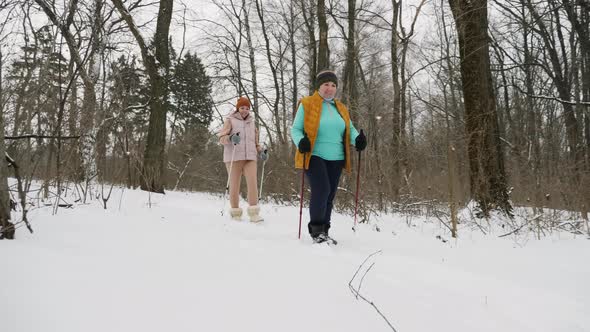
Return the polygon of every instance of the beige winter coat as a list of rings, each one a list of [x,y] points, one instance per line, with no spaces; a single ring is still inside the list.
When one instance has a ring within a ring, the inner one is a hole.
[[[224,145],[224,151],[223,162],[231,162],[233,150],[236,149],[233,161],[246,160],[257,160],[257,156],[260,149],[258,142],[258,132],[255,127],[255,122],[252,112],[244,120],[238,111],[235,111],[225,119],[223,127],[219,133],[220,143]],[[238,133],[241,139],[240,143],[234,146],[229,139],[230,135]]]

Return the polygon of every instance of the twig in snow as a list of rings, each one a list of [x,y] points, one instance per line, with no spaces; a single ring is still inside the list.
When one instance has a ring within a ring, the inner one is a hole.
[[[373,267],[375,265],[374,261],[365,272],[362,277],[359,283],[359,285],[357,290],[360,294],[360,292],[364,279],[368,273]]]
[[[353,283],[355,279],[359,273],[363,268],[369,259],[377,254],[383,253],[379,250],[369,255],[362,263],[357,269],[349,283],[349,288],[353,294],[357,299],[361,299],[371,305],[377,312],[385,321],[392,330],[392,331],[397,332],[397,331],[389,321],[387,318],[379,309],[375,304],[360,293],[360,290],[365,277],[375,264],[374,262],[364,271],[363,275],[360,280],[357,288],[355,289]]]
[[[499,236],[501,239],[501,237],[505,237],[512,234],[519,232],[523,227],[527,226],[530,222],[535,221],[541,217],[541,215],[539,214],[529,220],[525,221],[527,222],[509,232],[505,234]]]
[[[437,213],[434,213],[434,216],[445,226],[452,232],[453,231],[450,225],[449,225],[440,217],[439,216]]]

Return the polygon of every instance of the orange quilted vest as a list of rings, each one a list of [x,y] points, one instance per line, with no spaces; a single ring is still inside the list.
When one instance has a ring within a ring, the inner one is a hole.
[[[304,109],[304,131],[307,135],[311,143],[311,152],[313,150],[319,127],[322,109],[323,99],[317,91],[311,96],[305,97],[301,99],[300,104],[302,104]],[[336,99],[335,104],[338,111],[345,123],[345,140],[343,143],[345,147],[345,169],[348,173],[351,171],[350,150],[350,117],[347,109],[345,105]],[[310,153],[306,154],[304,162],[304,155],[297,150],[296,149],[295,158],[295,167],[299,169],[303,168],[305,161],[305,169],[309,169]]]

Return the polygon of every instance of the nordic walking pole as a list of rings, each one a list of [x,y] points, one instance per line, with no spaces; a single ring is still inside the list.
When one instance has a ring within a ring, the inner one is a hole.
[[[234,157],[236,149],[235,147],[236,145],[234,142],[233,147],[232,154],[230,162],[230,166],[228,174],[228,178],[224,195],[223,205],[222,207],[221,214],[223,217],[225,207],[225,203],[227,199],[227,196],[229,192],[229,186],[231,177],[231,173],[233,165]],[[239,136],[239,132],[235,134],[238,136]]]
[[[302,215],[303,201],[304,189],[304,185],[305,165],[306,157],[307,153],[303,153],[303,166],[301,174],[301,182],[300,201],[299,222],[299,226],[298,239],[300,239],[301,235]]]
[[[263,162],[262,166],[261,177],[261,181],[260,186],[259,195],[258,199],[260,200],[262,197],[262,191],[264,176],[264,169],[266,161],[266,158]],[[267,153],[267,149],[265,149],[264,151],[265,155]]]
[[[361,159],[361,151],[358,151],[358,163],[357,172],[356,187],[355,198],[354,219],[354,224],[352,230],[356,232],[357,219],[358,199],[359,195],[360,179]],[[363,132],[361,128],[361,133]]]

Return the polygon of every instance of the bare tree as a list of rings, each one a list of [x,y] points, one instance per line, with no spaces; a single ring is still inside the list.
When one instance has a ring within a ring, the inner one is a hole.
[[[355,28],[356,16],[356,0],[348,0],[348,8],[347,12],[348,20],[348,33],[346,37],[346,58],[344,71],[343,86],[344,101],[345,101],[354,120],[356,120],[357,98],[358,100],[357,77],[356,73],[357,71],[357,61],[358,56],[355,42],[357,33]]]
[[[262,34],[265,42],[265,46],[268,64],[270,68],[274,85],[275,96],[271,111],[273,115],[275,128],[277,132],[278,142],[283,145],[286,141],[284,136],[282,132],[281,123],[281,119],[282,117],[279,113],[280,91],[279,81],[278,77],[277,68],[278,66],[273,63],[271,51],[271,42],[267,30],[267,26],[265,22],[264,9],[262,5],[258,0],[254,0],[255,2],[256,8],[261,25]]]
[[[289,6],[289,18],[288,23],[289,35],[289,42],[291,49],[291,60],[292,82],[293,97],[292,100],[292,115],[294,119],[297,110],[298,102],[298,86],[297,77],[298,79],[297,70],[297,59],[295,37],[296,32],[297,28],[295,21],[294,5],[292,0]]]
[[[393,98],[392,121],[392,135],[391,154],[393,159],[391,175],[392,179],[392,189],[393,199],[397,201],[399,198],[399,194],[401,182],[401,167],[400,163],[401,143],[401,86],[399,78],[400,74],[398,52],[399,52],[398,23],[401,7],[401,0],[392,0],[392,7],[391,40],[390,57],[391,55],[391,66],[393,85]]]
[[[44,0],[35,0],[55,26],[59,29],[65,40],[72,58],[78,69],[79,74],[84,84],[84,95],[81,109],[80,128],[81,132],[86,133],[81,141],[81,145],[76,164],[82,166],[80,177],[88,181],[93,177],[96,171],[96,167],[94,157],[94,148],[93,135],[89,135],[93,130],[97,103],[96,102],[96,93],[95,89],[99,74],[95,71],[99,48],[101,42],[100,33],[103,20],[101,14],[104,0],[94,0],[94,19],[91,26],[90,34],[91,38],[90,47],[83,59],[79,48],[80,42],[76,40],[75,36],[80,36],[80,32],[73,33],[69,30],[73,26],[75,13],[78,11],[78,0],[71,0],[67,6],[67,10],[64,14],[65,20],[58,18],[55,7],[49,4]]]
[[[4,158],[0,158],[0,239],[4,238],[9,239],[14,239],[15,230],[13,225],[10,221],[11,217],[10,212],[10,202],[8,184],[7,177],[8,179],[8,165]],[[4,110],[2,82],[3,82],[2,73],[3,63],[2,50],[0,47],[0,136],[0,156],[6,156],[5,142],[3,138],[4,136]]]
[[[242,6],[241,11],[244,16],[244,28],[246,31],[246,37],[248,46],[250,65],[251,72],[252,90],[252,98],[254,103],[253,108],[254,113],[259,116],[258,109],[259,111],[259,92],[258,83],[256,62],[255,53],[255,49],[253,43],[252,33],[250,23],[249,14],[249,10],[247,10],[246,0],[242,0]],[[255,124],[259,127],[259,121]],[[239,18],[241,22],[241,18],[237,17]],[[255,5],[258,6],[258,4]]]
[[[140,48],[144,66],[148,74],[150,85],[150,110],[149,125],[143,163],[141,182],[141,189],[148,191],[163,193],[165,184],[164,179],[165,162],[166,120],[168,97],[167,77],[170,65],[170,55],[168,39],[174,0],[160,0],[156,30],[153,42],[155,49],[155,55],[152,51],[137,27],[131,15],[121,0],[111,0],[131,31]]]
[[[308,41],[307,45],[309,52],[308,66],[309,68],[309,75],[308,86],[309,94],[312,94],[315,89],[315,76],[318,70],[318,49],[316,44],[315,29],[316,14],[314,10],[312,10],[313,6],[311,5],[308,6],[306,0],[299,0],[300,7],[304,22],[307,31]],[[310,0],[312,5],[314,0]]]
[[[487,0],[470,1],[466,0],[448,0],[455,20],[459,40],[462,82],[465,102],[466,124],[466,130],[468,137],[468,154],[470,169],[471,194],[478,204],[483,215],[487,216],[492,209],[499,209],[510,215],[512,209],[507,190],[503,156],[500,144],[498,122],[496,110],[495,97],[492,84],[489,49]]]
[[[559,1],[533,2],[529,0],[514,1],[494,1],[505,16],[519,26],[522,33],[516,34],[516,41],[504,36],[501,28],[495,29],[494,48],[501,50],[501,55],[496,52],[500,67],[505,108],[510,105],[512,109],[504,112],[508,118],[507,135],[509,151],[515,158],[514,176],[519,186],[528,188],[526,199],[538,207],[551,203],[551,192],[557,192],[566,208],[587,209],[588,192],[584,190],[588,177],[585,172],[586,166],[585,129],[585,111],[589,104],[584,101],[584,77],[586,70],[584,64],[585,53],[589,43],[584,23],[584,2]],[[528,177],[532,168],[534,177]],[[509,89],[512,89],[512,95],[508,96]],[[573,194],[569,188],[576,188]]]
[[[330,68],[328,37],[328,27],[326,13],[326,9],[325,0],[317,0],[317,12],[319,31],[318,60],[317,67],[319,71]]]
[[[215,27],[221,29],[223,33],[212,31],[214,29],[204,29],[203,33],[207,36],[207,40],[217,46],[213,52],[223,55],[222,59],[214,62],[213,66],[216,70],[219,77],[222,72],[227,71],[231,73],[228,78],[230,84],[235,87],[238,96],[248,94],[242,67],[242,59],[243,48],[242,43],[245,37],[248,43],[249,22],[244,21],[247,19],[246,6],[246,1],[242,0],[240,7],[232,0],[229,1],[229,6],[222,2],[216,0],[214,3],[223,13],[230,24],[224,24],[221,22],[206,21]],[[249,58],[252,59],[253,49],[248,45]],[[256,108],[257,101],[254,106]]]

